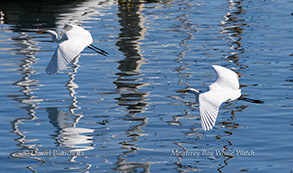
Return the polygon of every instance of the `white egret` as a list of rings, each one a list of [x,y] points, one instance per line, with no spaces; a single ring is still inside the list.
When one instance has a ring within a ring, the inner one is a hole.
[[[54,53],[46,69],[46,73],[49,74],[54,74],[66,68],[67,65],[84,50],[85,47],[88,47],[96,52],[105,56],[107,56],[108,53],[105,51],[96,47],[96,46],[92,45],[93,40],[91,35],[90,32],[79,26],[74,25],[70,24],[66,24],[62,31],[59,40],[58,35],[55,31],[51,30],[47,30],[39,31],[38,33],[42,34],[47,33],[51,35],[52,35],[52,40],[55,42],[59,43],[59,44]]]
[[[224,102],[229,100],[230,101],[234,100],[240,97],[241,95],[241,91],[239,87],[238,75],[234,72],[224,67],[216,65],[212,65],[212,66],[215,71],[217,75],[217,77],[216,81],[209,86],[209,91],[202,93],[201,93],[197,90],[193,88],[189,88],[177,91],[178,92],[187,92],[192,93],[196,95],[196,101],[198,102],[202,128],[206,131],[211,129],[214,127],[220,105]]]

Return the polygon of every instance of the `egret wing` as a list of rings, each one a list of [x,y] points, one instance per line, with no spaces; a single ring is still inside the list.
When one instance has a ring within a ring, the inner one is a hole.
[[[216,73],[217,74],[217,78],[215,82],[209,86],[210,90],[221,88],[223,88],[235,90],[239,89],[239,85],[238,76],[236,73],[231,70],[224,67],[218,66],[219,65],[214,65],[212,66]]]
[[[198,98],[201,120],[202,128],[205,130],[210,130],[215,124],[215,123],[218,113],[219,108],[222,103],[228,100],[232,100],[236,99],[241,96],[241,91],[239,87],[238,75],[234,72],[227,68],[215,65],[211,66],[213,67],[217,75],[217,77],[216,81],[209,86],[210,90],[209,91],[199,95],[199,100]]]
[[[216,91],[210,90],[210,91],[200,94],[198,100],[199,104],[199,108],[201,120],[202,127],[204,130],[208,130],[212,129],[215,124],[219,109],[219,108],[221,104],[229,99],[229,96],[228,96],[224,93],[220,91]]]
[[[73,26],[69,24],[66,24],[61,32],[60,37],[62,38],[65,33],[69,31],[73,28]]]
[[[71,30],[70,30],[64,34],[62,38],[68,38],[59,44],[57,48],[46,69],[46,73],[49,74],[54,74],[61,70],[65,69],[68,64],[83,51],[84,48],[88,45],[88,41],[86,41],[77,33],[76,35],[72,28]]]

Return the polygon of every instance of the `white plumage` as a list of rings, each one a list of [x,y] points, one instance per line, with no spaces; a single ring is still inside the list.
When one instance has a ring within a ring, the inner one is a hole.
[[[59,40],[58,38],[58,34],[54,31],[50,30],[40,31],[37,33],[48,33],[52,35],[52,40],[58,43],[59,43],[46,69],[46,73],[49,74],[54,74],[60,71],[65,69],[68,64],[84,50],[84,48],[88,47],[97,52],[105,56],[107,55],[107,52],[98,48],[93,45],[92,44],[93,40],[91,35],[90,32],[82,28],[82,27],[70,24],[66,24],[61,34],[61,38]]]
[[[219,109],[220,105],[224,102],[230,100],[234,100],[240,97],[241,95],[241,91],[239,87],[238,75],[234,72],[227,68],[216,65],[212,65],[212,66],[215,71],[217,75],[217,77],[216,81],[209,86],[209,91],[202,93],[201,94],[198,90],[191,88],[189,88],[177,91],[178,92],[187,92],[192,93],[196,95],[196,99],[199,105],[199,109],[200,113],[202,128],[205,130],[209,130],[213,128],[215,124]]]

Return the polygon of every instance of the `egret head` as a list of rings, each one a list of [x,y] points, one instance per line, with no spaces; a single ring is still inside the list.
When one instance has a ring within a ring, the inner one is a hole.
[[[50,33],[48,34],[52,33],[55,33],[55,31],[51,30],[41,30],[36,32],[39,34],[43,34]]]
[[[55,31],[51,30],[41,30],[36,33],[41,34],[50,34],[52,36],[52,40],[55,41],[57,41],[58,37],[58,35]]]
[[[193,88],[187,88],[185,89],[184,89],[176,91],[178,93],[182,93],[186,92],[196,94],[194,95],[198,95],[200,92],[201,91]]]

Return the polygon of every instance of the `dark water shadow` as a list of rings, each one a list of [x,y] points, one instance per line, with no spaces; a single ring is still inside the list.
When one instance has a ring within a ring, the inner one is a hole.
[[[125,57],[124,59],[119,61],[118,71],[119,69],[121,71],[115,74],[119,77],[113,82],[116,86],[116,92],[120,94],[120,97],[116,98],[118,105],[126,107],[128,112],[122,120],[129,122],[130,128],[125,132],[129,139],[120,142],[121,148],[126,151],[118,156],[118,160],[115,164],[116,166],[112,171],[125,172],[134,172],[138,169],[143,169],[143,172],[150,172],[150,168],[153,163],[143,161],[143,156],[137,159],[137,162],[131,162],[127,161],[127,156],[133,155],[141,150],[136,144],[141,136],[147,135],[142,128],[147,124],[149,118],[142,116],[149,103],[147,102],[148,92],[140,90],[143,86],[150,85],[144,81],[143,76],[144,75],[140,70],[141,66],[145,63],[143,56],[140,50],[140,46],[139,41],[144,39],[144,35],[146,31],[143,25],[144,21],[144,18],[141,12],[145,3],[150,2],[156,2],[154,1],[144,1],[136,0],[128,1],[118,0],[118,6],[119,13],[117,14],[120,19],[119,22],[122,28],[120,30],[119,39],[116,44]]]
[[[118,76],[117,80],[113,82],[116,86],[116,90],[120,95],[120,97],[116,98],[118,105],[127,107],[128,112],[123,120],[128,121],[131,125],[133,121],[136,125],[132,126],[125,132],[129,138],[119,143],[125,151],[118,156],[118,160],[115,165],[114,171],[123,171],[132,172],[141,167],[146,172],[148,172],[151,164],[143,162],[131,162],[127,161],[127,155],[136,153],[139,149],[135,144],[143,133],[142,127],[146,125],[147,121],[146,117],[137,116],[138,114],[143,112],[148,103],[146,102],[147,92],[139,91],[142,86],[147,85],[140,76],[144,75],[140,72],[140,68],[144,63],[144,59],[141,54],[139,48],[138,41],[143,39],[145,31],[143,27],[142,15],[140,14],[143,4],[139,1],[118,1],[119,5],[119,11],[118,15],[120,19],[119,21],[122,28],[120,30],[119,39],[116,44],[125,57],[122,61],[120,59],[118,68],[120,72],[116,74]]]
[[[80,4],[87,1],[85,0],[46,0],[42,1],[36,0],[25,1],[19,0],[0,0],[0,10],[3,14],[2,23],[12,25],[14,26],[14,32],[25,31],[33,31],[39,28],[57,28],[56,22],[57,24],[58,19],[61,14],[74,12],[74,9]]]

